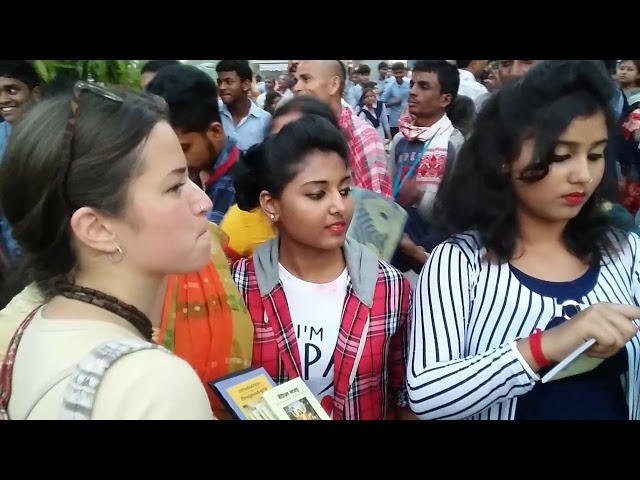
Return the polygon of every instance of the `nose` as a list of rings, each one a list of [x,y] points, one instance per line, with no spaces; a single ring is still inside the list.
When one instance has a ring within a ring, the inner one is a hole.
[[[5,90],[0,90],[0,105],[5,105],[10,103],[10,98],[8,94]]]
[[[332,200],[329,211],[332,216],[343,216],[345,209],[345,199],[339,191],[336,191],[334,195],[332,196]]]
[[[571,172],[570,181],[571,183],[584,185],[585,186],[590,183],[593,179],[593,175],[592,168],[596,163],[588,159],[586,154],[582,155],[576,156],[573,163]]]
[[[213,205],[211,200],[206,193],[206,192],[199,188],[194,182],[190,181],[193,193],[192,210],[196,216],[204,214],[212,209]]]
[[[303,92],[302,83],[297,78],[293,80],[293,85],[292,89],[294,93],[295,94],[299,94]]]

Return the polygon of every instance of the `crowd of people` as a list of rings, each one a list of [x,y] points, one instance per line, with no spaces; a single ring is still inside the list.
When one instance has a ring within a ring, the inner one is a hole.
[[[584,60],[417,60],[411,65],[381,62],[375,73],[365,64],[352,71],[339,60],[290,60],[288,73],[277,78],[256,76],[247,60],[220,60],[215,79],[193,65],[153,60],[142,67],[139,92],[68,77],[52,85],[41,82],[29,61],[0,61],[0,210],[2,277],[0,324],[0,419],[227,419],[232,417],[207,382],[252,367],[263,367],[278,385],[300,376],[333,420],[525,419],[640,419],[640,240],[636,218],[640,216],[640,60]],[[558,373],[553,369],[582,347],[585,351]]]

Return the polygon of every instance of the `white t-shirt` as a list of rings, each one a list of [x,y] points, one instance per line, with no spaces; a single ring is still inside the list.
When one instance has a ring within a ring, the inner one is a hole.
[[[192,367],[185,361],[176,356],[157,350],[143,350],[122,357],[108,369],[98,389],[91,419],[213,419],[213,413],[204,387]],[[46,384],[66,369],[74,365],[91,350],[106,341],[140,336],[132,327],[103,321],[46,319],[39,310],[25,332],[18,349],[13,370],[12,391],[8,410],[10,418],[23,419],[35,398]],[[29,419],[59,419],[67,380],[63,380],[50,390],[33,409]]]
[[[348,284],[348,274],[346,268],[336,280],[326,284],[315,284],[298,279],[279,264],[279,274],[287,300],[292,321],[296,334],[298,348],[300,355],[302,378],[330,416],[333,409],[334,383],[334,354],[342,318],[342,312]]]

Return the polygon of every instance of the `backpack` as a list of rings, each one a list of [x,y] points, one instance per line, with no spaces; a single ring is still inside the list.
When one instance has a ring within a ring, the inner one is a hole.
[[[90,420],[96,395],[102,380],[108,368],[125,355],[143,350],[158,349],[174,355],[160,345],[135,338],[126,338],[118,340],[113,340],[103,343],[86,354],[77,364],[62,371],[56,375],[40,389],[30,405],[24,418],[27,419],[40,401],[50,390],[61,382],[68,379],[61,410],[60,419],[67,420]],[[37,312],[42,307],[38,307],[29,314],[19,327],[13,337],[10,344],[0,370],[0,420],[10,420],[8,413],[8,407],[10,398],[13,369],[17,350],[21,339],[26,329]]]

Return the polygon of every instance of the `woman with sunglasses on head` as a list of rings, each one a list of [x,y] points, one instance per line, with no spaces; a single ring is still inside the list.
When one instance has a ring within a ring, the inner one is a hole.
[[[638,335],[640,284],[640,237],[617,226],[600,207],[605,145],[617,126],[610,106],[615,87],[601,64],[594,60],[573,61],[543,61],[515,83],[503,86],[488,102],[479,115],[474,128],[437,195],[435,214],[441,229],[450,237],[435,249],[419,278],[412,306],[412,332],[408,377],[411,409],[422,419],[640,419],[640,342]],[[569,367],[554,375],[553,367],[566,359]],[[585,353],[572,361],[568,357],[580,347],[587,347]]]
[[[376,258],[375,254],[346,235],[354,210],[346,139],[338,129],[328,121],[315,115],[308,115],[287,124],[275,135],[245,153],[237,167],[235,184],[239,208],[249,211],[259,207],[276,226],[278,236],[257,247],[251,259],[241,259],[233,265],[233,274],[254,322],[253,366],[265,368],[278,384],[300,376],[333,419],[384,419],[405,418],[407,413],[405,374],[407,329],[406,318],[410,292],[409,284],[399,271]]]
[[[3,363],[1,405],[11,419],[214,419],[205,389],[191,365],[151,341],[154,313],[166,274],[198,271],[208,262],[211,246],[206,214],[212,203],[205,194],[188,179],[187,164],[178,140],[166,118],[163,105],[149,95],[106,90],[89,83],[77,83],[70,112],[68,96],[47,99],[27,112],[15,128],[0,171],[1,206],[12,225],[32,278],[47,302],[32,312],[16,332]]]

